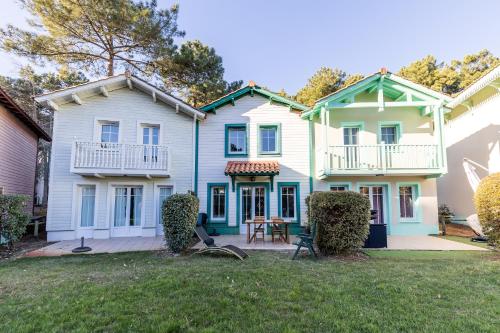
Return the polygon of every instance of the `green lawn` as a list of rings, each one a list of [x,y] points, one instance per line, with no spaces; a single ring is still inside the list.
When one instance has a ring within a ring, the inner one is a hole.
[[[450,236],[448,235],[446,236],[437,236],[440,238],[463,243],[474,246],[485,248],[489,249],[490,248],[487,243],[481,242],[475,242],[471,241],[471,237],[454,236]]]
[[[202,256],[166,258],[152,252],[48,258],[27,258],[0,264],[0,332],[136,331],[187,332],[322,332],[340,331],[361,332],[498,332],[500,327],[500,258],[496,253],[396,251],[370,251],[370,259],[359,261],[340,261],[331,259],[290,261],[291,254],[268,252],[251,252],[248,260],[241,262],[228,258]]]

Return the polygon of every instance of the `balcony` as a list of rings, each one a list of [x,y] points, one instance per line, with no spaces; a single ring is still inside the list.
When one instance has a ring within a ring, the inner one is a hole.
[[[106,177],[104,176],[138,176],[150,178],[153,177],[168,177],[170,170],[170,164],[168,147],[155,145],[138,145],[107,143],[85,142],[74,142],[72,149],[71,172],[86,176]]]
[[[324,166],[319,175],[322,178],[329,176],[340,175],[389,175],[393,174],[402,175],[433,175],[442,173],[444,168],[438,145],[412,145],[390,144],[379,144],[375,145],[343,145],[329,146],[325,155]]]

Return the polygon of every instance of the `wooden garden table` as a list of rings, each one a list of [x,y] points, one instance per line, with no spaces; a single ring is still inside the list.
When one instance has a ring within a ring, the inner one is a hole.
[[[253,225],[260,224],[267,224],[271,226],[272,228],[272,225],[281,225],[281,224],[285,226],[285,239],[288,244],[289,242],[289,224],[292,222],[282,221],[278,221],[266,220],[262,221],[246,220],[245,223],[247,226],[247,243],[251,243],[255,236],[256,235],[250,235],[250,229],[251,231],[250,225],[253,224]]]

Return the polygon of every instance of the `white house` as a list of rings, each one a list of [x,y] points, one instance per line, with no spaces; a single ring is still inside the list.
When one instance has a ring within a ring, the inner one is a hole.
[[[175,192],[197,191],[194,171],[196,162],[195,145],[198,122],[205,118],[205,114],[180,100],[159,90],[150,84],[130,75],[122,74],[36,97],[37,102],[45,104],[55,109],[50,173],[47,223],[48,241],[74,239],[83,236],[93,238],[104,238],[124,236],[154,236],[162,233],[159,213],[161,200]]]
[[[456,222],[463,222],[474,219],[475,211],[473,200],[474,192],[479,180],[489,174],[500,172],[500,67],[497,67],[456,96],[447,106],[451,109],[445,128],[445,138],[448,160],[448,174],[438,180],[438,193],[439,203],[448,205],[454,213]]]

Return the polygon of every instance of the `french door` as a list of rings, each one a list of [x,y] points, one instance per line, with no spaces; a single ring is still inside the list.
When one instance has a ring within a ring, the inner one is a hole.
[[[343,130],[343,135],[345,154],[344,153],[345,159],[345,168],[350,169],[355,169],[359,168],[359,127],[344,127]]]
[[[385,190],[384,186],[360,186],[360,193],[366,196],[370,199],[371,207],[372,210],[377,210],[377,218],[372,223],[378,224],[382,224],[386,223],[385,220]]]
[[[143,134],[144,156],[144,162],[151,165],[158,162],[158,147],[159,141],[159,127],[155,126],[150,126],[148,127],[143,127]]]
[[[113,213],[111,233],[113,237],[140,236],[141,234],[142,218],[142,203],[143,191],[142,187],[134,186],[120,186],[114,188]]]
[[[241,201],[240,234],[247,234],[247,227],[244,221],[248,220],[252,220],[256,217],[265,217],[266,207],[266,202],[265,197],[266,195],[264,186],[245,186],[241,188]]]

